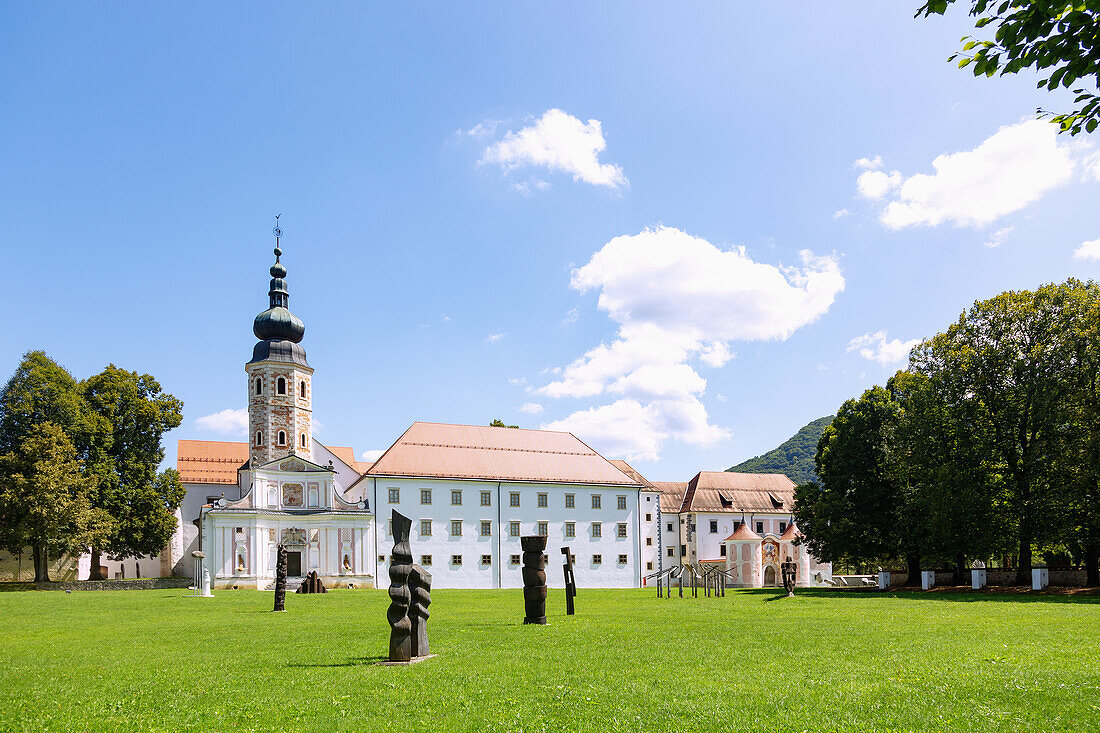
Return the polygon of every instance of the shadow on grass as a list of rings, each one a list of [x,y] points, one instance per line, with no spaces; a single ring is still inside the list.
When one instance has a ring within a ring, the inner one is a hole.
[[[825,598],[840,601],[858,601],[885,597],[962,603],[979,602],[1056,603],[1078,603],[1095,604],[1100,603],[1100,588],[1055,588],[1037,592],[1025,587],[1000,587],[993,589],[974,590],[966,586],[947,586],[925,591],[918,588],[892,588],[884,592],[876,588],[830,589],[796,589],[795,597]],[[778,594],[772,589],[739,589],[730,593],[758,596],[764,596],[763,601],[768,602],[783,598],[786,594]]]
[[[334,668],[373,665],[388,660],[388,656],[382,655],[365,657],[354,657],[342,662],[320,663],[304,663],[296,662],[288,663],[286,666],[290,668]]]

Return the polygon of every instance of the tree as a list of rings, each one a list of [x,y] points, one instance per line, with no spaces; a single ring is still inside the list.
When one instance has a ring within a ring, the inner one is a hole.
[[[498,418],[492,421],[489,425],[491,427],[499,427],[519,429],[519,425],[507,425],[501,420]]]
[[[20,551],[29,544],[33,551],[36,582],[49,581],[49,557],[71,552],[78,552],[105,531],[102,515],[91,507],[89,500],[91,481],[85,474],[73,443],[59,426],[49,421],[33,425],[17,450],[0,455],[0,544],[10,552]]]
[[[182,402],[163,391],[154,377],[120,369],[113,364],[81,383],[82,392],[91,412],[97,417],[95,438],[91,441],[90,466],[95,482],[92,503],[109,518],[109,531],[91,546],[91,567],[89,579],[100,579],[101,555],[105,552],[115,559],[157,554],[169,543],[177,525],[175,514],[185,494],[176,471],[171,469],[157,473],[164,456],[161,437],[182,422]]]
[[[86,446],[86,437],[92,429],[92,421],[75,379],[63,368],[42,351],[31,351],[26,353],[13,375],[0,392],[0,454],[18,451],[35,426],[49,421],[67,433],[80,453]]]
[[[1060,87],[1068,89],[1079,80],[1100,91],[1100,0],[970,0],[970,15],[977,18],[975,25],[978,29],[995,24],[993,40],[962,37],[963,48],[948,58],[949,62],[958,59],[959,68],[970,67],[975,76],[1014,74],[1026,68],[1050,74],[1038,82],[1038,87],[1054,91]],[[1076,109],[1057,115],[1037,109],[1038,114],[1059,124],[1061,131],[1075,135],[1083,130],[1092,133],[1100,122],[1100,95],[1083,88],[1074,89]],[[916,16],[942,15],[955,0],[928,0],[917,11]]]

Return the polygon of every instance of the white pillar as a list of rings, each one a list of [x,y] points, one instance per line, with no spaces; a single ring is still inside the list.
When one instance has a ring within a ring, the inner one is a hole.
[[[202,578],[201,595],[204,597],[212,597],[211,579],[209,569],[204,565],[202,569]]]
[[[983,588],[987,585],[987,570],[984,568],[971,568],[972,584],[972,588],[976,590]]]
[[[1045,588],[1049,585],[1049,572],[1047,568],[1033,568],[1032,573],[1032,590],[1041,590]]]
[[[881,590],[887,590],[890,585],[890,572],[886,571],[878,571],[878,588]]]
[[[928,590],[935,585],[935,571],[929,570],[929,571],[921,571],[922,589]]]

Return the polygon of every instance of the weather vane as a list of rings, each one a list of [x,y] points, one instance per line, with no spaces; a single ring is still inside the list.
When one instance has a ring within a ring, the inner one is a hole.
[[[276,244],[278,247],[278,241],[282,234],[282,231],[279,225],[279,218],[281,217],[281,213],[275,216],[276,224],[272,231],[277,240]]]

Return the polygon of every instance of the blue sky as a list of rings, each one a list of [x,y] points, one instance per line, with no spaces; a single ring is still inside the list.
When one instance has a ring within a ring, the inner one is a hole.
[[[568,428],[610,457],[628,457],[652,480],[686,480],[699,469],[720,469],[765,450],[903,365],[906,344],[941,330],[975,299],[1048,281],[1100,276],[1097,139],[1058,137],[1031,120],[1035,107],[1065,108],[1066,97],[1035,91],[1035,76],[977,80],[944,61],[970,27],[961,8],[940,19],[914,20],[915,2],[799,5],[797,16],[760,3],[394,4],[4,4],[0,29],[0,304],[6,315],[0,373],[11,374],[24,350],[42,348],[82,378],[110,363],[152,374],[185,403],[185,423],[168,438],[171,460],[177,438],[244,439],[231,411],[244,407],[252,318],[265,307],[274,214],[281,213],[292,310],[306,322],[319,440],[364,452],[386,448],[414,419],[483,424],[492,419]]]

